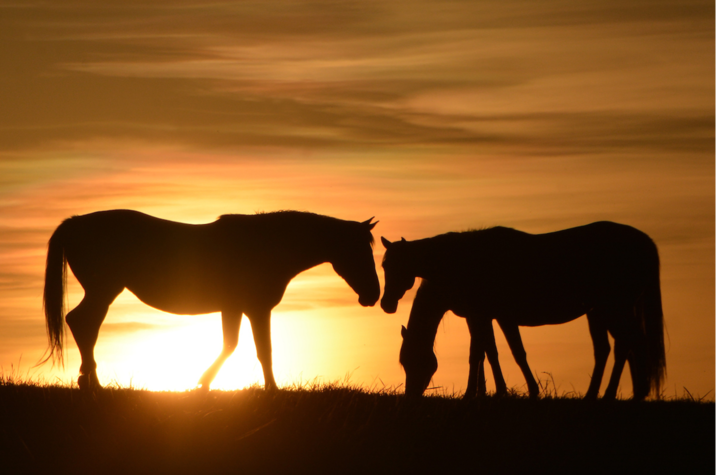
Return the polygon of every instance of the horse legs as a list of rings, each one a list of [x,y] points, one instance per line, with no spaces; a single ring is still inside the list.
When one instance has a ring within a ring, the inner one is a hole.
[[[624,339],[615,339],[614,344],[614,364],[607,389],[604,394],[603,399],[610,400],[614,400],[616,397],[621,375],[627,359],[629,350]]]
[[[277,390],[277,385],[274,378],[272,366],[271,326],[271,311],[253,313],[248,315],[251,324],[258,358],[262,366],[265,382],[265,390]]]
[[[83,390],[92,390],[101,387],[96,372],[97,364],[94,357],[94,350],[99,334],[99,329],[107,314],[110,305],[119,293],[103,295],[87,291],[79,305],[67,314],[66,321],[72,333],[78,347],[81,358],[80,376],[78,378],[78,386]]]
[[[589,388],[585,396],[586,400],[593,400],[597,399],[610,350],[610,344],[608,338],[608,330],[601,316],[593,311],[587,313],[589,329],[593,344],[595,364]]]
[[[496,395],[504,395],[507,390],[505,381],[500,367],[493,328],[492,319],[482,318],[477,318],[467,317],[467,322],[471,336],[470,365],[470,371],[467,391],[464,397],[469,398],[476,396],[478,387],[478,395],[484,395],[486,392],[486,383],[484,369],[484,356],[487,357],[491,366],[496,388]]]
[[[472,399],[478,395],[482,396],[486,394],[486,383],[484,370],[485,348],[484,342],[485,334],[485,330],[482,319],[477,319],[469,317],[466,319],[471,337],[470,344],[470,353],[469,362],[470,366],[469,373],[469,377],[465,394],[463,399]]]
[[[615,340],[614,349],[615,361],[608,387],[604,394],[604,399],[615,399],[623,368],[627,360],[630,368],[633,386],[633,399],[642,400],[648,395],[650,389],[646,365],[646,347],[645,340],[638,321],[634,315],[632,306],[616,311],[613,315],[608,328]]]
[[[539,387],[533,376],[530,368],[527,362],[526,353],[521,338],[518,325],[514,324],[510,324],[497,320],[506,338],[515,360],[525,377],[530,397],[534,398],[538,396],[539,392]]]
[[[242,311],[232,311],[222,310],[223,347],[219,356],[203,374],[197,384],[204,390],[209,390],[210,385],[215,378],[221,367],[229,356],[233,353],[237,346],[242,315]]]
[[[485,344],[486,355],[492,370],[496,388],[496,395],[505,395],[507,392],[507,387],[500,366],[493,327],[492,320],[488,320],[487,331],[487,336]]]

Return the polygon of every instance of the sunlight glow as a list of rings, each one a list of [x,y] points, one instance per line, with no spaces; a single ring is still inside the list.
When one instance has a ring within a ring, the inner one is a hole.
[[[185,390],[195,388],[200,377],[222,351],[222,330],[220,313],[190,316],[170,314],[148,307],[126,289],[114,302],[102,327],[95,352],[101,384],[127,386],[152,390]],[[362,315],[362,309],[355,303],[356,295],[333,271],[330,265],[326,264],[305,272],[291,282],[283,300],[273,313],[272,322],[273,366],[276,379],[280,387],[314,379],[339,380],[362,363],[343,352],[333,336],[344,333],[345,324],[336,316],[338,312],[348,317],[355,314]],[[257,358],[250,322],[245,315],[241,324],[238,347],[225,363],[212,384],[211,389],[230,390],[264,383],[262,368]],[[71,336],[68,341],[67,362],[63,380],[74,381],[79,367],[79,356]],[[70,310],[81,300],[83,292],[75,280],[70,277]]]

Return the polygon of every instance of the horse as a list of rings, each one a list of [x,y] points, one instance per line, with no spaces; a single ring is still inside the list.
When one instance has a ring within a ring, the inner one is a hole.
[[[400,352],[400,362],[404,368],[407,376],[405,387],[406,395],[417,396],[423,393],[438,368],[438,362],[433,350],[434,340],[439,322],[451,307],[444,297],[441,287],[433,285],[434,281],[422,280],[411,308],[408,325],[413,331],[402,325],[402,344]],[[466,318],[471,337],[469,362],[470,366],[469,377],[464,399],[472,399],[486,394],[486,382],[484,372],[484,357],[488,359],[493,372],[497,395],[506,395],[507,387],[500,367],[491,318]],[[533,395],[532,387],[529,382],[530,391]],[[538,385],[534,390],[538,395]],[[437,325],[432,327],[433,322]],[[535,382],[531,376],[531,381]]]
[[[331,263],[335,272],[358,294],[360,306],[373,306],[379,299],[380,287],[373,256],[372,218],[363,222],[348,221],[307,212],[283,211],[250,215],[233,214],[220,216],[215,222],[196,225],[165,220],[132,210],[108,210],[69,218],[62,222],[53,233],[48,244],[43,302],[49,343],[47,360],[63,362],[64,320],[70,329],[80,351],[81,361],[78,385],[82,390],[99,388],[94,351],[100,328],[113,301],[126,288],[147,305],[169,313],[192,315],[221,311],[223,347],[219,356],[200,378],[198,388],[207,390],[221,367],[237,346],[242,315],[247,315],[252,328],[257,355],[262,366],[266,390],[277,389],[273,373],[270,328],[271,311],[281,300],[290,281],[303,271],[326,262]],[[82,301],[65,316],[64,300],[68,265],[85,291]]]
[[[657,247],[648,235],[630,226],[609,222],[598,222],[560,231],[535,235],[504,227],[445,234],[421,240],[391,242],[381,237],[386,251],[382,264],[385,276],[385,288],[380,307],[387,313],[395,313],[400,300],[418,276],[425,280],[435,302],[428,305],[427,290],[417,290],[418,306],[405,329],[402,349],[407,380],[406,395],[422,395],[436,369],[429,356],[439,323],[446,309],[466,318],[470,327],[487,330],[492,319],[497,320],[528,383],[530,395],[536,396],[538,389],[527,362],[518,327],[566,323],[586,314],[593,343],[595,364],[586,398],[597,399],[610,350],[609,333],[614,337],[614,366],[603,399],[615,399],[623,368],[628,360],[633,386],[633,399],[644,400],[651,392],[658,395],[666,373],[663,314],[660,285],[660,267]],[[476,351],[484,351],[489,337],[483,336],[476,344]],[[472,329],[472,348],[475,333]]]

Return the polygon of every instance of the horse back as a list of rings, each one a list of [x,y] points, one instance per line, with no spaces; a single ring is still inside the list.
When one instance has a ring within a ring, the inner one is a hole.
[[[507,228],[493,228],[473,233],[465,239],[463,245],[454,245],[450,259],[456,266],[447,282],[447,292],[453,295],[455,305],[461,313],[480,311],[494,315],[510,315],[522,325],[564,323],[584,314],[592,308],[633,305],[658,272],[658,257],[655,245],[647,235],[632,227],[610,222],[600,222],[545,234],[531,234]]]
[[[85,290],[104,291],[116,293],[123,288],[128,288],[142,300],[156,308],[179,313],[205,313],[206,302],[213,301],[213,305],[222,300],[221,289],[227,288],[231,281],[234,257],[229,237],[217,229],[214,223],[195,225],[166,220],[129,210],[111,210],[73,217],[65,221],[61,227],[66,258],[73,272]],[[174,302],[186,309],[173,309]]]

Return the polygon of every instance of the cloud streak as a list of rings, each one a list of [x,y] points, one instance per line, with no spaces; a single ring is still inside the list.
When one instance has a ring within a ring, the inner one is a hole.
[[[286,1],[217,3],[174,1],[109,3],[82,1],[67,3],[26,3],[0,6],[0,87],[3,109],[0,121],[0,300],[2,307],[1,364],[15,362],[19,353],[40,357],[45,341],[40,299],[47,239],[63,218],[100,209],[133,208],[168,219],[196,223],[213,221],[219,214],[298,209],[362,221],[375,214],[380,221],[374,235],[415,239],[455,230],[503,224],[537,234],[604,219],[632,224],[652,235],[661,250],[667,323],[675,352],[668,361],[689,361],[703,369],[714,366],[715,121],[714,2],[702,1],[520,1],[304,2]],[[407,323],[409,297],[394,317],[356,306],[354,293],[325,265],[294,282],[279,310],[282,323],[300,316],[315,333],[332,327],[331,341],[311,363],[349,347],[342,361],[372,361],[398,383],[402,377],[395,365],[400,324]],[[158,344],[165,325],[177,325],[192,339],[192,330],[129,299],[112,306],[104,355],[110,362],[121,365],[134,335],[151,349]],[[536,371],[547,367],[560,379],[555,360],[539,355],[547,338],[587,345],[585,328],[579,326],[526,334],[525,342]],[[463,321],[443,336],[447,359],[466,362]],[[669,371],[669,384],[714,388],[714,379],[689,376],[701,373],[684,365]],[[447,375],[464,374],[465,369],[447,362]],[[73,282],[70,301],[77,303],[83,291]],[[505,365],[508,378],[523,379],[513,366]],[[565,375],[564,380],[578,382],[584,373]],[[573,361],[572,366],[590,368],[591,362]],[[217,349],[208,345],[208,359],[215,358]],[[383,249],[375,247],[375,258],[380,261]],[[377,373],[356,376],[371,381]]]
[[[73,7],[42,6],[6,7],[3,58],[12,74],[4,76],[5,90],[13,90],[0,121],[0,142],[6,150],[67,146],[91,139],[137,140],[202,147],[278,146],[311,148],[372,147],[405,145],[502,146],[531,141],[533,146],[560,147],[563,121],[591,130],[595,124],[584,114],[594,109],[620,123],[651,125],[652,114],[670,116],[679,109],[680,128],[702,136],[711,117],[712,77],[712,26],[708,2],[644,4],[586,4],[501,2],[397,3],[254,3],[208,5],[160,2],[151,7],[139,5],[78,4]],[[649,132],[660,135],[660,123]]]

